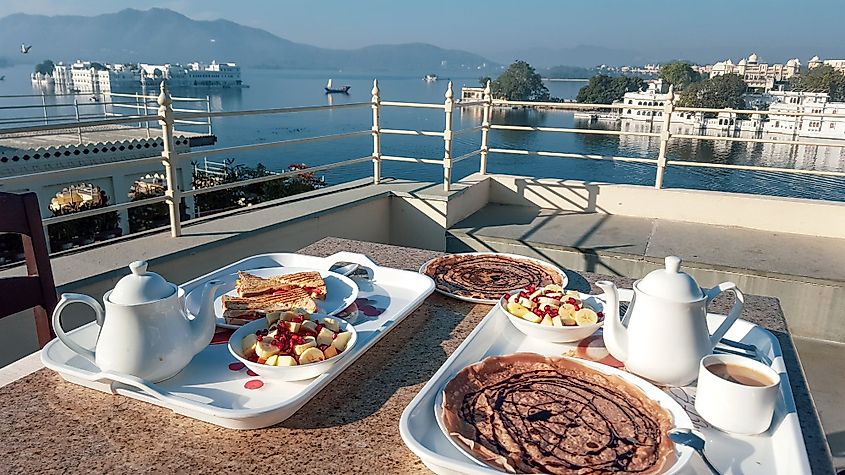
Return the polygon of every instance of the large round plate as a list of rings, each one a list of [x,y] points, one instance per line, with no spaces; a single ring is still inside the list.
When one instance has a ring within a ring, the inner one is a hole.
[[[673,421],[672,428],[687,428],[693,430],[694,426],[687,412],[670,396],[657,387],[641,378],[625,371],[595,362],[574,358],[567,358],[589,367],[603,374],[619,377],[643,391],[647,397],[657,402],[671,414]],[[434,405],[435,418],[441,431],[454,447],[475,463],[489,469],[497,469],[475,458],[463,444],[450,434],[443,419],[443,409],[444,393],[447,381],[435,396]],[[693,453],[691,447],[674,444],[677,459],[673,465],[666,470],[663,474],[672,474],[676,473],[689,463]]]
[[[418,271],[420,274],[427,275],[425,271],[436,260],[451,256],[493,256],[508,257],[517,260],[529,261],[547,268],[560,274],[561,278],[561,286],[566,288],[568,281],[566,274],[559,268],[551,264],[538,259],[513,254],[485,252],[475,252],[473,253],[459,253],[442,256],[432,259],[423,264]],[[457,295],[443,290],[436,286],[435,290],[442,294],[459,300],[473,303],[496,304],[499,300],[499,295],[494,299],[482,299]],[[517,289],[509,289],[508,291],[519,290]]]
[[[263,278],[300,272],[315,271],[320,273],[326,285],[327,293],[325,300],[316,299],[317,313],[328,315],[334,315],[354,303],[358,295],[358,286],[348,277],[329,271],[310,268],[290,267],[275,267],[250,270],[243,271]],[[236,272],[220,278],[224,283],[216,290],[214,304],[217,326],[224,328],[237,329],[241,325],[231,325],[224,322],[223,315],[222,295],[236,296],[235,283],[238,277]],[[199,310],[204,286],[199,286],[186,295],[186,306],[189,313],[196,314]]]

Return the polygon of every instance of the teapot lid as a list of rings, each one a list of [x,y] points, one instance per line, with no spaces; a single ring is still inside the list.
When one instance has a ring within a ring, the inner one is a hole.
[[[665,261],[665,268],[652,271],[637,283],[637,289],[646,294],[678,302],[693,302],[704,298],[704,294],[701,288],[689,274],[680,271],[681,258],[674,256],[666,256]]]
[[[129,263],[130,274],[120,279],[108,297],[110,303],[125,305],[132,305],[146,303],[163,299],[172,295],[175,290],[174,285],[169,283],[158,274],[147,271],[148,263],[142,260]]]

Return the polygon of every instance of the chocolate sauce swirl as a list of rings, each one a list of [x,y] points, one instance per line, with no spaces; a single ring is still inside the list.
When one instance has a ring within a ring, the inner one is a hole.
[[[531,284],[539,286],[555,283],[560,285],[563,277],[557,272],[530,260],[492,254],[486,255],[461,255],[445,256],[429,265],[425,273],[434,279],[439,289],[460,296],[491,300],[496,300],[506,292],[524,288]]]
[[[663,409],[633,397],[626,383],[619,384],[591,370],[568,370],[581,365],[574,363],[569,368],[538,365],[508,368],[501,364],[500,370],[510,373],[505,377],[490,378],[493,382],[482,384],[480,380],[464,386],[460,398],[452,401],[458,405],[451,408],[466,430],[459,431],[464,439],[485,448],[507,460],[507,464],[520,473],[585,474],[626,473],[654,473],[660,470],[667,457],[667,447],[671,447],[664,433],[668,426],[668,416]]]

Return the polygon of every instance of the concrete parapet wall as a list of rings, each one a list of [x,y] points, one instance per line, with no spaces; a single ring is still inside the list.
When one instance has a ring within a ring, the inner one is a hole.
[[[845,203],[828,201],[682,189],[656,189],[647,186],[599,183],[502,175],[491,175],[489,194],[491,203],[520,205],[579,212],[590,212],[691,222],[702,224],[742,227],[759,230],[845,239]]]

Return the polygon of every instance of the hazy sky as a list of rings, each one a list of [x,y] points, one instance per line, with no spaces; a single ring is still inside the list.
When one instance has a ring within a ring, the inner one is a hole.
[[[825,57],[845,57],[845,1],[841,0],[679,0],[595,0],[591,1],[473,0],[308,0],[0,0],[0,17],[14,12],[91,15],[116,11],[129,7],[144,9],[156,6],[174,10],[196,19],[208,20],[222,18],[264,29],[293,41],[335,48],[350,48],[379,43],[425,42],[448,48],[464,49],[486,55],[501,51],[537,48],[569,48],[578,45],[593,45],[636,52],[653,59],[685,58],[700,61],[758,53],[766,60],[777,62],[797,55],[804,64],[813,53]]]

